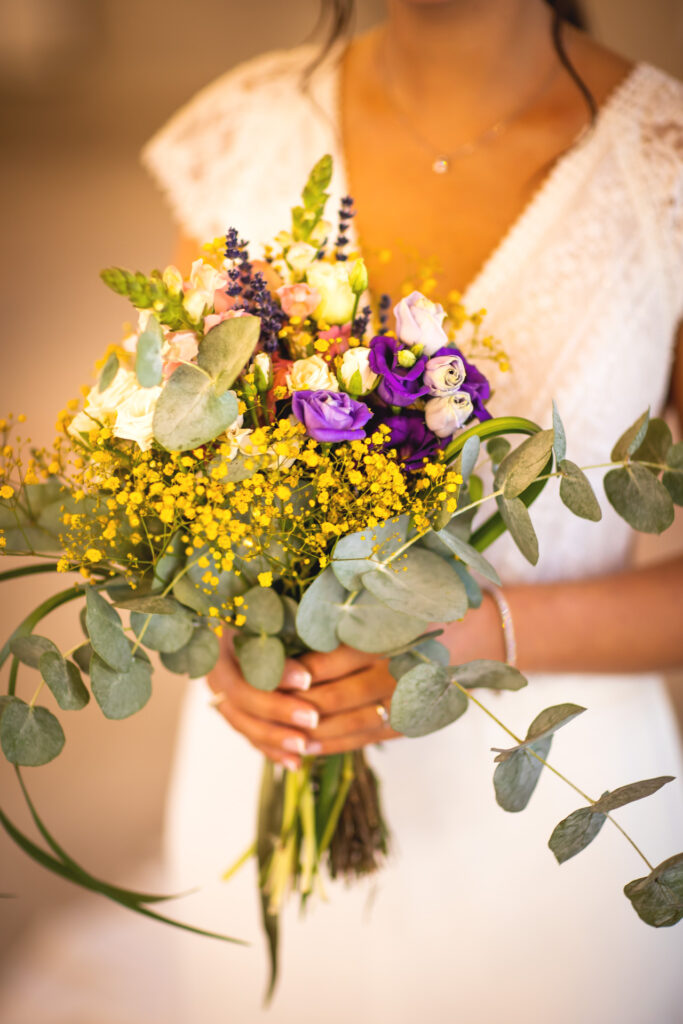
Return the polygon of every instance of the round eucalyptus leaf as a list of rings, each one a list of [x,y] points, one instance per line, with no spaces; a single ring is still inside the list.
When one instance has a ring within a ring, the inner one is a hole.
[[[666,459],[666,463],[671,469],[666,471],[663,475],[662,482],[666,488],[675,504],[679,506],[683,506],[683,442],[678,442],[670,447]]]
[[[146,595],[114,602],[117,608],[124,610],[150,614],[163,615],[173,615],[177,613],[178,607],[178,602],[170,598],[157,595]]]
[[[389,663],[389,671],[397,681],[414,667],[425,664],[424,659],[443,667],[448,666],[450,659],[449,653],[444,645],[433,639],[426,639],[414,645],[414,649],[409,649],[393,656]]]
[[[487,442],[486,450],[494,467],[499,466],[502,461],[510,451],[511,445],[509,441],[503,437],[496,437]]]
[[[460,471],[464,482],[467,482],[473,471],[479,457],[481,446],[481,440],[478,436],[474,435],[467,439],[460,453],[461,460]]]
[[[404,515],[399,517],[390,519],[374,528],[367,528],[339,539],[336,544],[332,556],[331,567],[338,580],[348,591],[359,590],[362,586],[361,577],[363,573],[374,569],[397,551],[406,541],[409,528],[409,517]]]
[[[32,634],[25,636],[15,636],[10,641],[10,651],[21,662],[33,668],[39,668],[41,656],[47,652],[59,654],[59,650],[53,642],[47,638]]]
[[[178,650],[187,644],[194,630],[194,620],[192,614],[181,605],[176,603],[176,609],[174,614],[147,614],[140,612],[132,612],[130,618],[131,626],[138,640],[147,648],[160,652],[171,653]]]
[[[240,609],[246,617],[245,627],[249,632],[277,635],[283,628],[285,615],[283,602],[273,589],[256,586],[247,591],[244,596],[244,604]]]
[[[666,463],[667,456],[672,444],[672,436],[670,428],[664,420],[656,418],[649,421],[644,439],[640,446],[634,451],[631,457],[634,461],[652,463],[662,466]],[[649,466],[650,471],[658,475],[659,469],[654,466]]]
[[[466,590],[458,575],[446,561],[430,551],[414,547],[386,567],[362,574],[363,586],[380,601],[396,612],[418,616],[428,621],[448,622],[463,618],[469,608]]]
[[[553,447],[554,434],[552,430],[542,430],[527,439],[503,459],[495,475],[495,489],[503,488],[505,498],[509,500],[518,497],[542,472],[550,459]]]
[[[117,671],[108,666],[95,652],[90,663],[91,686],[93,694],[103,713],[108,719],[123,719],[139,711],[147,702],[151,694],[151,667],[149,662],[135,656],[128,671]]]
[[[84,643],[72,652],[72,658],[80,670],[87,675],[89,675],[90,669],[90,662],[93,655],[93,650],[90,643]]]
[[[481,587],[468,570],[464,563],[459,561],[454,561],[453,567],[463,583],[466,591],[469,608],[479,608],[483,601],[483,593]]]
[[[160,385],[162,381],[162,360],[161,351],[164,338],[161,327],[156,317],[150,315],[144,330],[140,335],[137,343],[135,367],[138,382],[144,389]]]
[[[589,480],[580,468],[575,463],[565,459],[559,463],[559,468],[562,474],[560,481],[560,497],[565,506],[577,516],[593,521],[599,521],[602,517],[602,512]]]
[[[221,393],[231,386],[250,359],[258,341],[260,332],[260,318],[250,315],[228,319],[212,328],[200,342],[198,354],[198,365],[217,381],[217,391]]]
[[[277,688],[281,680],[286,656],[284,647],[281,641],[275,637],[264,635],[259,636],[245,636],[242,643],[234,647],[243,674],[248,683],[257,689],[264,691],[271,691]]]
[[[620,462],[624,460],[638,449],[645,439],[648,428],[650,414],[648,409],[624,433],[616,443],[611,453],[611,459],[615,462]]]
[[[484,577],[497,585],[502,585],[496,570],[480,552],[458,536],[458,535],[447,527],[434,534],[449,551]]]
[[[199,590],[201,595],[206,598],[205,604],[207,611],[203,613],[207,615],[209,606],[221,608],[232,601],[235,596],[243,595],[248,588],[244,571],[239,575],[233,570],[223,570],[221,564],[222,552],[215,553],[208,544],[188,558],[187,574],[177,581],[176,586],[183,590],[182,580],[186,578]],[[264,571],[269,567],[266,563],[258,571]],[[190,604],[181,598],[181,603]],[[235,567],[244,568],[240,565]]]
[[[497,661],[481,659],[472,661],[458,666],[453,666],[448,669],[449,676],[467,689],[478,688],[485,688],[497,690],[507,690],[516,691],[527,685],[527,681],[520,671],[510,665]]]
[[[395,611],[364,590],[352,604],[341,607],[337,625],[337,634],[336,647],[340,641],[356,649],[369,653],[384,653],[411,641],[425,632],[425,619]]]
[[[189,608],[202,615],[208,616],[210,608],[216,606],[216,602],[213,597],[205,593],[202,587],[196,585],[189,579],[188,575],[184,575],[177,580],[173,587],[173,597],[181,604]]]
[[[624,891],[641,919],[654,927],[667,927],[678,923],[683,917],[683,852],[669,858],[659,865],[647,876],[632,881],[624,887]]]
[[[534,740],[551,735],[559,729],[586,711],[584,707],[570,703],[564,703],[557,705],[553,705],[541,711],[532,722],[527,732],[526,741]]]
[[[164,547],[163,552],[158,558],[154,567],[154,579],[165,587],[170,583],[185,564],[185,545],[182,541],[182,531],[178,530]]]
[[[104,391],[108,388],[115,378],[119,368],[119,360],[114,352],[108,358],[101,372],[98,384],[98,390],[100,393]]]
[[[66,661],[58,651],[46,651],[40,657],[39,668],[42,676],[60,706],[64,710],[79,710],[86,706],[90,698],[89,692],[83,683],[79,670],[73,662]]]
[[[233,424],[238,415],[238,405],[236,395],[231,391],[217,392],[214,379],[194,364],[181,364],[174,370],[160,394],[154,410],[153,427],[155,440],[168,451],[182,451],[194,449],[215,439]]]
[[[626,467],[612,470],[604,477],[604,486],[608,499],[617,512],[635,529],[642,532],[659,534],[671,526],[674,518],[674,508],[672,498],[665,486],[645,467],[637,463],[631,463]]]
[[[25,766],[39,766],[54,760],[60,753],[64,745],[65,737],[61,725],[52,713],[44,707],[32,707],[15,696],[6,707],[0,721],[0,744],[7,760],[16,765]]]
[[[114,670],[124,672],[129,669],[132,663],[131,645],[124,633],[119,615],[111,605],[94,588],[90,587],[86,591],[86,626],[91,645],[98,656]]]
[[[591,807],[583,807],[573,812],[556,826],[549,840],[548,845],[559,863],[563,863],[580,852],[588,846],[598,834],[607,818],[604,813],[597,812]]]
[[[212,630],[202,626],[195,629],[188,643],[179,650],[171,653],[161,653],[161,661],[165,667],[176,674],[187,675],[191,678],[199,678],[208,674],[214,667],[220,655],[220,645],[218,639]]]
[[[538,561],[539,554],[538,541],[528,510],[521,498],[508,499],[502,496],[496,499],[501,516],[513,540],[523,555],[534,566]]]
[[[510,812],[519,812],[527,806],[540,776],[543,766],[533,752],[546,760],[552,743],[552,734],[517,749],[496,766],[493,777],[496,800],[503,809]]]
[[[299,636],[310,649],[322,652],[329,652],[339,647],[339,639],[336,631],[341,611],[348,594],[329,566],[305,591],[297,611],[296,620],[296,627]]]
[[[466,696],[452,684],[450,676],[441,666],[432,664],[420,664],[410,670],[399,679],[391,701],[390,714],[390,723],[393,729],[409,737],[423,736],[449,725],[465,712],[469,703]]]

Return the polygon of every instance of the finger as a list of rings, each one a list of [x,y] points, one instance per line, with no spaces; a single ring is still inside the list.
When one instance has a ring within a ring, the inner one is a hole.
[[[307,691],[310,687],[313,680],[311,672],[308,669],[299,659],[287,659],[280,684],[278,689],[283,690],[296,690]]]
[[[319,755],[327,755],[359,749],[365,746],[401,737],[401,735],[393,730],[387,725],[382,725],[380,729],[355,733],[341,737],[333,737],[328,739],[308,741],[307,753]]]
[[[303,732],[250,716],[232,704],[228,699],[217,705],[219,711],[233,727],[244,735],[250,742],[259,747],[268,747],[280,749],[284,753],[304,754],[308,752],[307,738]]]
[[[329,653],[310,652],[303,655],[298,659],[310,673],[314,684],[348,676],[383,659],[380,655],[370,654],[356,650],[345,645],[342,645]]]
[[[255,745],[258,750],[271,761],[281,764],[290,771],[295,771],[301,768],[301,757],[291,753],[286,753],[279,748],[262,745]]]
[[[396,683],[385,666],[373,666],[354,675],[334,681],[313,686],[306,696],[307,702],[317,708],[323,716],[344,712],[373,703],[377,704],[389,699],[393,693]]]
[[[310,732],[310,739],[320,741],[336,738],[347,737],[362,733],[370,733],[384,730],[388,722],[388,713],[383,703],[376,703],[339,714],[335,714],[327,718],[322,718],[319,725]]]
[[[268,692],[258,690],[245,681],[238,666],[227,656],[221,659],[209,677],[209,684],[216,695],[218,706],[224,704],[221,698],[253,717],[284,724],[291,724],[307,729],[313,728],[318,724],[319,716],[318,711],[302,699],[292,695],[280,693],[276,691]]]

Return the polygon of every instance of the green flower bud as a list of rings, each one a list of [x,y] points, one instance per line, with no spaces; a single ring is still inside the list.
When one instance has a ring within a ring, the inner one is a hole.
[[[407,349],[403,349],[398,352],[397,359],[400,366],[407,369],[411,368],[415,365],[417,358],[413,350]]]
[[[368,287],[368,272],[364,260],[360,258],[354,262],[349,274],[349,284],[354,294],[359,295],[363,293]]]

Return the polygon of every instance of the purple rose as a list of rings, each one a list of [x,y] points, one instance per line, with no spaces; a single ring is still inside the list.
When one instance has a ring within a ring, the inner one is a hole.
[[[492,418],[484,404],[491,397],[491,388],[488,380],[474,364],[470,363],[456,347],[444,347],[435,353],[435,357],[446,356],[456,356],[461,360],[465,373],[464,382],[460,385],[459,390],[468,394],[471,398],[473,409],[473,415],[481,422]]]
[[[391,431],[382,447],[386,449],[395,449],[399,459],[409,471],[422,468],[424,459],[431,460],[439,448],[443,445],[432,431],[427,428],[423,413],[413,410],[404,410],[399,413],[394,413],[388,409],[377,409],[372,429],[376,429],[384,423]]]
[[[359,440],[365,437],[364,427],[373,414],[364,403],[353,400],[348,394],[321,390],[317,391],[302,390],[292,393],[292,413],[304,425],[308,434],[316,440],[323,442],[338,442],[346,440]]]
[[[383,336],[376,336],[370,341],[369,367],[381,377],[377,390],[378,394],[387,404],[402,407],[411,405],[416,399],[427,394],[427,389],[422,381],[422,374],[427,361],[426,355],[416,359],[409,349],[394,338]],[[413,365],[401,366],[401,357],[410,363],[414,359]]]
[[[393,308],[396,321],[396,333],[401,340],[410,346],[421,345],[425,354],[431,356],[448,341],[447,336],[442,325],[446,315],[442,306],[433,302],[418,291],[414,291]]]

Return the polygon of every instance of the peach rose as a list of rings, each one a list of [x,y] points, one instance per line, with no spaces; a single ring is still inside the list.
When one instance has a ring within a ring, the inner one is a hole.
[[[285,285],[277,289],[277,294],[280,299],[282,307],[287,316],[300,318],[302,320],[306,319],[317,307],[321,301],[321,295],[316,289],[305,283]]]

